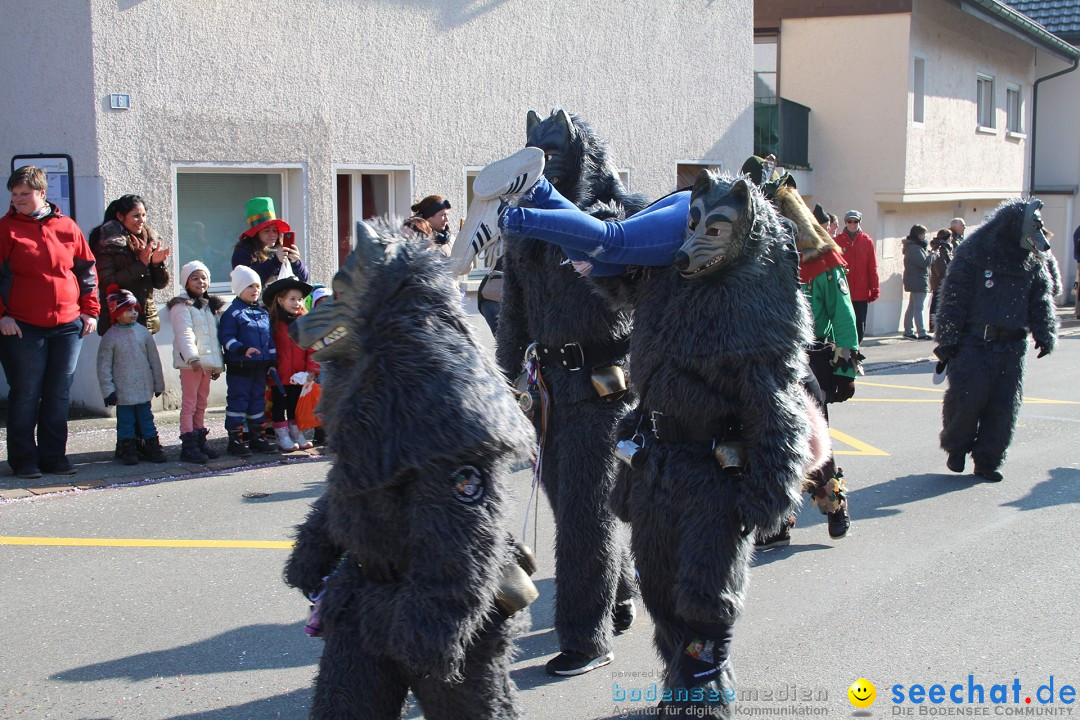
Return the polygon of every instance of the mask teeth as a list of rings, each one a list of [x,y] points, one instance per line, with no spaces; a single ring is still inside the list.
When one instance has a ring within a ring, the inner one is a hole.
[[[310,349],[315,350],[323,349],[344,337],[348,332],[347,328],[338,326],[339,327],[332,331],[312,345]]]

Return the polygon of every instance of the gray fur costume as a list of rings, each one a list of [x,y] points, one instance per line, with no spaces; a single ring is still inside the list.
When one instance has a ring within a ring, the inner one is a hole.
[[[732,233],[743,239],[742,252],[698,276],[685,276],[673,267],[654,269],[638,290],[631,348],[632,378],[641,402],[622,427],[620,437],[636,437],[646,455],[639,471],[623,467],[611,502],[617,514],[632,525],[632,542],[643,598],[655,624],[655,648],[666,663],[664,708],[668,717],[695,716],[703,708],[730,714],[723,693],[731,691],[731,668],[727,658],[732,626],[742,608],[755,527],[770,534],[797,509],[808,448],[807,400],[799,382],[806,370],[802,349],[811,336],[808,306],[797,285],[798,256],[773,207],[744,176],[737,181],[704,171],[694,186],[690,211],[701,197],[736,196],[744,207]],[[724,469],[713,453],[714,443],[742,442],[745,459],[742,470]],[[664,432],[653,432],[654,413]]]
[[[948,384],[943,403],[943,427],[940,437],[941,448],[950,454],[950,470],[962,471],[966,454],[971,453],[977,474],[1000,481],[998,470],[1004,461],[1013,433],[1021,401],[1027,336],[1032,335],[1041,357],[1054,349],[1057,331],[1053,300],[1057,264],[1047,260],[1049,253],[1037,253],[1020,246],[1027,200],[1014,199],[999,206],[991,217],[958,246],[946,275],[937,316],[936,353],[948,363]]]
[[[555,627],[561,649],[595,658],[612,650],[612,606],[633,596],[633,570],[626,542],[607,502],[615,477],[614,430],[628,408],[629,396],[613,402],[600,398],[590,382],[590,367],[570,371],[555,361],[543,362],[542,373],[552,399],[541,479],[556,520],[556,570]],[[550,350],[540,360],[553,357],[569,343],[579,343],[590,361],[588,365],[626,365],[631,314],[615,310],[575,273],[558,247],[533,239],[515,239],[505,253],[503,304],[500,311],[496,353],[500,367],[511,379],[520,373],[526,348],[535,342]],[[568,198],[582,208],[609,215],[618,208],[632,214],[645,204],[640,198],[625,193],[600,141],[586,124],[560,110],[541,122],[534,112],[529,114],[527,144],[543,148],[549,156],[544,175]]]
[[[506,481],[512,463],[528,457],[535,435],[489,355],[481,350],[465,319],[458,292],[438,255],[382,226],[381,237],[365,236],[362,223],[357,248],[333,280],[336,298],[327,300],[292,325],[293,338],[303,347],[320,347],[315,357],[333,365],[324,382],[321,409],[335,458],[326,489],[298,530],[297,545],[285,569],[285,581],[309,595],[326,588],[319,603],[325,640],[310,718],[399,718],[407,692],[412,690],[428,719],[464,720],[517,718],[514,685],[509,675],[513,640],[529,623],[527,610],[508,617],[496,608],[496,590],[514,554],[508,536],[509,492]]]

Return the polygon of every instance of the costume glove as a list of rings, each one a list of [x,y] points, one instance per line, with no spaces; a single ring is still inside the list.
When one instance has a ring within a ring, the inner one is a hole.
[[[1041,358],[1047,355],[1051,352],[1050,348],[1045,345],[1040,341],[1036,340],[1034,344],[1035,348],[1039,350],[1036,358]]]
[[[834,380],[835,388],[833,395],[829,400],[833,402],[843,402],[851,398],[855,393],[855,379],[851,377],[837,374],[833,376]]]
[[[938,357],[942,361],[946,363],[957,354],[958,347],[954,345],[942,346],[938,345],[934,350],[934,355]]]
[[[106,406],[113,406],[117,405],[117,393],[114,391],[104,398],[104,402]]]

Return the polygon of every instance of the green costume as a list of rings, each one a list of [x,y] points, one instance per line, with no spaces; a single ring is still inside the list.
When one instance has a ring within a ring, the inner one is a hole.
[[[858,345],[854,312],[846,279],[846,273],[842,266],[836,265],[802,283],[801,288],[810,303],[814,326],[815,337],[820,340],[832,342],[839,348],[849,349],[857,353]],[[856,374],[853,364],[846,367],[836,367],[833,373],[854,378]]]

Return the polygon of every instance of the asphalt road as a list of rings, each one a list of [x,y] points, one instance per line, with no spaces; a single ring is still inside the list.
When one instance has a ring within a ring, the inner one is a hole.
[[[831,409],[840,461],[850,485],[853,529],[849,538],[832,542],[816,509],[804,507],[790,545],[757,556],[745,613],[737,626],[733,653],[743,716],[852,716],[846,688],[862,676],[876,685],[877,699],[864,716],[883,717],[927,710],[985,710],[989,716],[1028,710],[1079,711],[1062,686],[1080,687],[1080,554],[1074,532],[1080,498],[1080,337],[1064,336],[1055,355],[1037,361],[1029,354],[1025,401],[1002,484],[988,484],[947,472],[938,443],[941,387],[931,386],[928,363],[910,365],[863,378],[855,400]],[[313,461],[154,484],[41,497],[0,506],[0,718],[225,720],[304,717],[322,641],[303,635],[306,603],[280,580],[291,530],[321,489],[328,463]],[[543,664],[559,649],[552,628],[553,563],[552,519],[542,498],[536,526],[541,598],[532,608],[532,630],[522,641],[514,670],[524,717],[577,719],[640,716],[651,703],[630,700],[636,690],[647,696],[661,669],[652,651],[648,615],[615,643],[616,662],[582,677],[556,680],[544,675]],[[966,703],[968,677],[985,689],[986,705],[913,703],[905,698],[912,685],[958,685]],[[519,531],[529,493],[529,471],[515,474]],[[1055,703],[1041,705],[1035,692],[1053,676]],[[990,703],[994,684],[1008,685],[1008,705]],[[892,703],[894,685],[903,685],[904,703]]]

